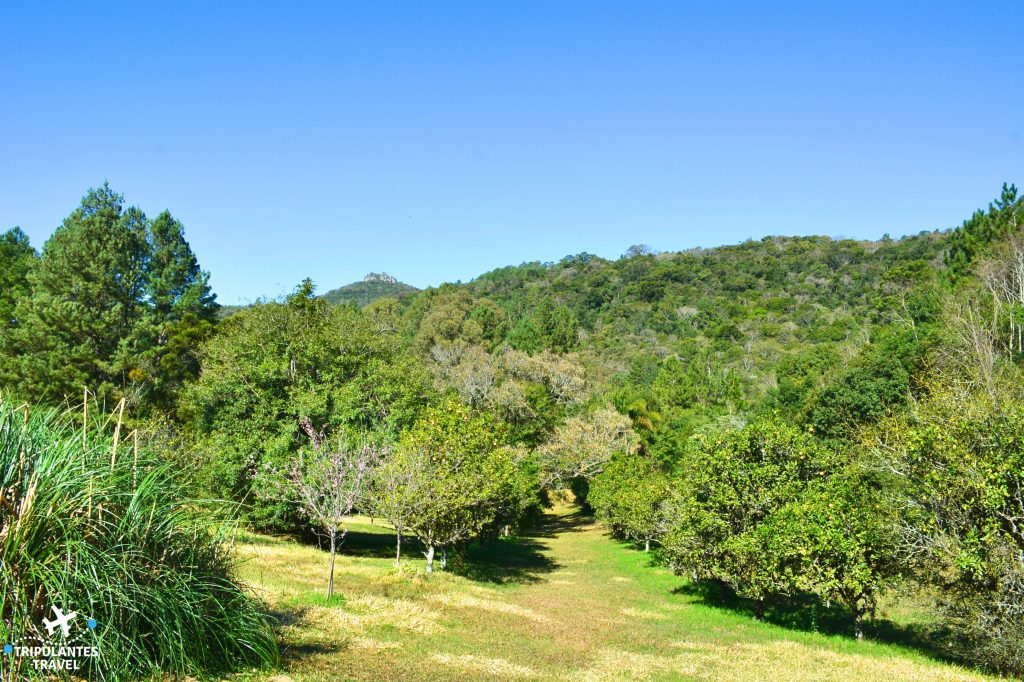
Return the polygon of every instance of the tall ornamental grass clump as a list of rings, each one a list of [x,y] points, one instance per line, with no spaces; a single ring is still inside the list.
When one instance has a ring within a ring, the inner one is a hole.
[[[42,617],[51,617],[51,604],[80,613],[75,631],[82,634],[79,644],[98,647],[98,656],[82,659],[77,675],[95,679],[114,680],[163,674],[204,676],[231,668],[272,664],[279,657],[274,634],[260,605],[232,580],[232,558],[229,545],[230,519],[222,506],[189,498],[182,483],[168,465],[129,438],[119,438],[120,424],[77,426],[68,414],[17,407],[0,397],[0,639],[4,643],[50,638],[40,626]],[[11,654],[3,655],[2,670],[13,679],[53,674],[34,670],[32,662]],[[95,618],[95,629],[82,630],[86,618]]]

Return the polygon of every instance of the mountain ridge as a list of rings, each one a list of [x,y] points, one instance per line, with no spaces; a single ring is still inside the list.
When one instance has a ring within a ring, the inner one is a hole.
[[[332,304],[344,304],[352,301],[359,307],[363,307],[381,298],[400,298],[412,295],[420,291],[415,287],[401,282],[396,278],[384,272],[370,272],[360,281],[347,284],[324,293],[320,298]]]

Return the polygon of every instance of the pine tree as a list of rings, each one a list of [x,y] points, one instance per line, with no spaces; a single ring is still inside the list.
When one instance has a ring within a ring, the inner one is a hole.
[[[138,368],[133,378],[145,382],[151,389],[149,399],[155,405],[165,408],[172,406],[174,396],[185,380],[197,376],[199,363],[194,351],[213,331],[217,306],[209,285],[209,273],[202,271],[194,254],[185,238],[183,225],[165,210],[149,224],[148,236],[150,253],[145,282],[145,293],[149,309],[145,320],[147,341],[146,368]]]
[[[86,386],[107,402],[123,397],[130,385],[129,372],[138,362],[140,341],[140,322],[145,312],[145,273],[149,252],[146,239],[147,217],[136,207],[123,207],[123,197],[105,185],[89,191],[78,207],[45,243],[39,265],[29,274],[32,296],[19,302],[14,314],[19,322],[11,337],[19,355],[15,361],[19,387],[23,394],[37,400],[58,400],[65,395],[78,395]]]
[[[986,253],[991,245],[1016,232],[1024,225],[1024,197],[1018,196],[1018,191],[1015,185],[1004,183],[999,198],[990,204],[987,213],[979,209],[959,228],[950,233],[945,260],[949,276],[954,280],[961,278],[969,273],[977,259]]]
[[[38,253],[31,247],[27,235],[17,226],[0,235],[0,386],[11,386],[17,378],[17,374],[9,359],[13,357],[14,351],[11,342],[11,335],[17,325],[17,319],[15,313],[17,302],[30,294],[29,273],[38,261]]]
[[[27,296],[30,289],[27,275],[38,259],[38,255],[32,247],[26,234],[17,226],[0,235],[0,334],[15,324],[14,310],[18,300]]]

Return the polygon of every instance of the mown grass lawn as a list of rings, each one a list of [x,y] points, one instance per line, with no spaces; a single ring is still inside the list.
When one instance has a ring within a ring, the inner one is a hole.
[[[909,648],[756,622],[741,610],[710,605],[705,597],[692,592],[685,580],[648,563],[648,557],[610,539],[602,528],[567,506],[552,511],[532,537],[503,540],[472,552],[450,572],[423,576],[424,563],[412,542],[401,574],[393,567],[393,537],[388,528],[365,519],[353,524],[336,570],[336,596],[329,604],[323,596],[327,555],[315,548],[269,537],[249,536],[239,548],[244,560],[241,576],[268,602],[279,620],[284,659],[283,670],[252,675],[258,679],[295,680],[866,680],[981,680],[984,675],[933,660]]]

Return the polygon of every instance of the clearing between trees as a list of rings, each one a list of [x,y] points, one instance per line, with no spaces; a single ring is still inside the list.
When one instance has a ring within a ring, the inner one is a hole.
[[[663,568],[649,566],[649,556],[610,539],[606,530],[565,504],[547,512],[536,530],[525,537],[508,538],[468,551],[463,559],[450,562],[449,571],[426,577],[422,558],[404,559],[401,574],[394,566],[392,529],[363,517],[352,524],[336,569],[336,594],[330,601],[324,597],[326,552],[287,540],[265,536],[245,535],[238,549],[244,560],[240,575],[266,599],[279,622],[284,669],[256,675],[255,679],[286,680],[791,680],[980,680],[992,678],[932,659],[909,647],[814,632],[811,623],[795,629],[752,620],[748,611],[717,602]],[[818,624],[827,630],[825,613]]]

